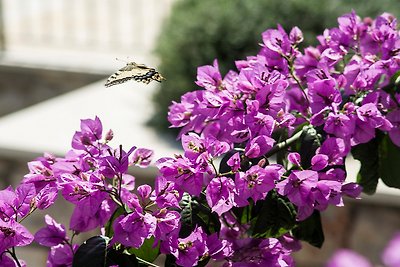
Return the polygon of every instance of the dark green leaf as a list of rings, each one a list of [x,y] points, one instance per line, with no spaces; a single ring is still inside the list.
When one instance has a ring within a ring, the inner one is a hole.
[[[176,263],[176,259],[173,255],[169,254],[167,254],[164,266],[167,267],[178,267],[178,265]]]
[[[227,164],[227,162],[234,154],[238,152],[239,151],[234,150],[230,150],[232,151],[227,152],[221,160],[219,167],[219,172],[222,173],[226,173],[231,171],[231,167]]]
[[[252,236],[260,238],[274,237],[278,237],[282,235],[290,230],[295,226],[296,222],[296,212],[295,208],[292,203],[282,198],[278,197],[275,192],[269,192],[266,199],[262,201],[258,201],[255,208],[257,210],[256,214],[258,215],[254,221],[253,219],[252,230]]]
[[[73,263],[73,267],[101,267],[106,266],[107,247],[110,239],[104,236],[94,236],[83,243],[74,254]]]
[[[117,250],[110,248],[108,250],[106,262],[106,266],[110,266],[115,265],[127,267],[135,267],[148,266],[139,263],[135,255],[129,255],[125,253],[122,252],[124,251]]]
[[[357,145],[352,148],[352,154],[354,158],[360,161],[361,165],[357,178],[357,183],[363,187],[363,192],[369,194],[374,194],[378,183],[379,175],[379,152],[379,142],[377,137],[366,143]]]
[[[220,227],[220,223],[217,214],[211,212],[211,209],[207,206],[206,202],[205,197],[200,198],[198,197],[193,197],[185,193],[180,203],[181,211],[181,221],[182,225],[180,233],[180,237],[185,237],[189,235],[194,230],[196,226],[201,226],[206,233],[210,234],[219,231]]]
[[[105,234],[108,238],[109,236],[111,239],[114,233],[112,226],[113,223],[115,219],[119,217],[121,215],[125,213],[125,211],[122,207],[118,207],[114,212],[111,217],[108,221],[105,226]]]
[[[314,210],[313,214],[305,220],[298,223],[298,227],[294,228],[292,232],[295,238],[305,241],[312,245],[316,247],[321,248],[324,241],[324,235],[321,222],[320,212],[316,210]]]
[[[303,132],[299,140],[301,145],[300,146],[299,154],[301,155],[301,160],[302,166],[305,170],[311,166],[311,160],[314,155],[317,148],[320,147],[322,138],[315,128],[309,125],[303,127]]]
[[[236,217],[240,223],[241,224],[246,224],[251,221],[252,217],[253,213],[254,215],[253,208],[254,202],[250,199],[249,201],[249,205],[248,205],[244,207],[233,207],[232,210]]]
[[[180,236],[186,237],[187,236],[194,230],[195,226],[194,222],[193,221],[193,206],[198,205],[196,200],[192,200],[192,198],[189,194],[185,193],[182,198],[181,202],[179,203],[181,208],[181,214],[180,212],[181,217],[182,227],[181,226]]]
[[[149,239],[146,239],[141,247],[137,249],[133,248],[129,249],[129,253],[136,255],[136,257],[144,260],[149,262],[153,262],[158,256],[160,254],[159,251],[159,244],[155,247],[153,247],[154,241],[154,237],[153,237]]]
[[[379,148],[379,170],[382,180],[387,186],[391,187],[400,188],[400,174],[399,170],[400,170],[399,166],[400,158],[400,148],[393,144],[389,137],[386,135],[381,141]]]
[[[398,86],[400,83],[400,71],[397,71],[390,79],[390,84],[393,84],[398,90]]]

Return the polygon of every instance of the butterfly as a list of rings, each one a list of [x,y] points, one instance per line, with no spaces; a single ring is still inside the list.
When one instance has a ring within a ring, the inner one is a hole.
[[[148,67],[143,64],[138,64],[134,62],[128,62],[124,67],[120,69],[109,77],[104,85],[107,87],[123,83],[129,80],[134,79],[135,81],[142,82],[147,84],[154,80],[155,81],[160,82],[165,79],[160,73],[153,68]]]

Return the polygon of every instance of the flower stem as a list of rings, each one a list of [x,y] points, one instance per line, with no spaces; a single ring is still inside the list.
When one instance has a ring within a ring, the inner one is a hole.
[[[9,250],[6,251],[12,256],[12,257],[16,263],[18,267],[22,267],[19,261],[15,251],[15,246],[14,248],[13,246],[11,251]]]
[[[279,151],[286,148],[296,141],[300,138],[303,132],[303,130],[301,130],[289,138],[281,142],[276,145],[270,150],[266,153],[265,157],[269,157],[273,155]]]
[[[149,262],[138,257],[137,256],[137,260],[142,263],[143,263],[148,266],[155,267],[161,267],[157,265]]]

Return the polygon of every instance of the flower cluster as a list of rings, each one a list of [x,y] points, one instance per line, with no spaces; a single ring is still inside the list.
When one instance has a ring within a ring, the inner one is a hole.
[[[207,204],[224,219],[237,207],[247,206],[264,199],[271,191],[276,191],[282,198],[286,198],[297,207],[297,221],[306,220],[313,212],[325,210],[328,205],[343,206],[343,196],[358,197],[361,192],[360,185],[346,182],[344,160],[354,146],[368,142],[377,136],[378,131],[389,136],[394,144],[400,146],[399,117],[400,112],[399,95],[392,84],[390,78],[396,76],[400,68],[400,40],[395,17],[386,13],[375,19],[361,19],[353,12],[338,18],[339,28],[327,29],[318,39],[320,43],[317,47],[307,47],[303,53],[297,48],[303,39],[301,31],[296,26],[288,33],[281,27],[265,31],[262,35],[263,43],[258,54],[236,62],[237,71],[230,70],[225,76],[221,75],[216,59],[212,65],[199,67],[196,84],[205,89],[187,93],[182,96],[180,103],[174,102],[170,108],[169,119],[173,127],[181,128],[180,135],[185,155],[161,165],[161,171],[166,170],[173,174],[172,180],[184,179],[192,184],[193,194],[199,193],[201,185],[206,188]],[[223,166],[223,173],[215,171],[209,167],[213,162],[213,157],[229,149],[232,153]]]
[[[232,70],[222,76],[216,59],[212,65],[199,67],[196,84],[204,89],[184,94],[180,103],[175,102],[170,106],[169,119],[173,127],[182,128],[179,135],[183,149],[182,154],[159,159],[154,163],[160,171],[152,188],[149,184],[135,186],[135,177],[128,172],[130,168],[147,168],[151,163],[153,152],[149,149],[133,147],[128,150],[109,146],[114,134],[111,130],[104,134],[100,118],[82,120],[80,130],[73,135],[72,148],[62,159],[48,154],[28,164],[30,171],[15,190],[10,187],[0,192],[0,249],[0,266],[24,266],[24,262],[18,260],[14,247],[27,245],[33,241],[50,248],[47,267],[70,266],[84,246],[73,243],[74,235],[99,228],[106,238],[104,254],[132,257],[145,263],[155,260],[147,254],[143,260],[137,255],[143,255],[142,247],[151,247],[157,256],[161,253],[169,255],[165,261],[182,266],[204,265],[211,261],[223,261],[225,266],[295,266],[291,253],[300,249],[299,239],[310,241],[298,234],[307,221],[319,219],[319,213],[330,205],[343,206],[343,196],[358,198],[362,189],[358,184],[346,181],[345,158],[355,146],[366,143],[382,135],[388,135],[395,145],[400,146],[400,96],[398,92],[400,61],[400,40],[395,18],[386,13],[375,19],[361,19],[353,12],[338,18],[338,28],[328,29],[318,38],[320,45],[300,51],[299,46],[303,39],[300,29],[295,27],[288,33],[281,27],[265,31],[262,35],[263,44],[258,54],[236,62],[237,71]],[[73,233],[69,239],[65,227],[49,216],[45,217],[46,226],[33,235],[20,223],[36,209],[46,209],[56,201],[58,192],[75,207],[68,226]],[[114,266],[116,262],[112,259],[102,265]]]

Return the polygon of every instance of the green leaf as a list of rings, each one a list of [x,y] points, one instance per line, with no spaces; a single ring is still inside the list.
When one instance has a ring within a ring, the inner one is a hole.
[[[259,201],[257,202],[255,207],[257,216],[255,220],[252,221],[251,233],[252,237],[262,238],[273,237],[277,237],[281,236],[291,230],[295,226],[296,222],[296,212],[295,208],[292,203],[282,198],[277,196],[276,192],[269,192],[265,200]]]
[[[182,225],[180,233],[180,237],[187,237],[194,230],[196,226],[201,226],[206,233],[210,234],[219,231],[221,225],[220,224],[219,219],[216,213],[211,212],[211,209],[207,206],[205,196],[200,197],[193,197],[186,193],[185,192],[180,203],[181,211],[181,221]]]
[[[153,237],[149,239],[146,239],[141,247],[137,249],[131,247],[128,251],[133,254],[138,258],[142,259],[148,262],[153,262],[159,255],[159,244],[155,247],[153,247],[154,241],[154,237]]]
[[[389,187],[400,188],[400,174],[399,170],[400,170],[399,166],[400,158],[400,148],[393,144],[389,137],[390,136],[385,135],[382,139],[379,148],[379,170],[382,181]]]
[[[232,211],[238,220],[239,223],[243,225],[244,224],[246,224],[251,221],[252,217],[254,213],[253,208],[254,204],[252,199],[249,199],[249,205],[248,205],[244,207],[234,207],[233,206]]]
[[[107,247],[110,239],[105,236],[94,236],[85,241],[77,250],[74,255],[72,267],[101,267],[106,266]]]
[[[109,220],[107,222],[105,226],[105,236],[112,238],[112,237],[114,233],[112,226],[113,223],[115,219],[119,217],[121,215],[125,213],[125,210],[121,207],[119,206],[114,212],[111,216]]]
[[[377,137],[366,143],[357,145],[352,148],[352,154],[354,158],[360,161],[361,165],[359,172],[357,176],[357,183],[363,187],[363,192],[369,194],[374,194],[378,183],[378,180],[380,176],[379,171],[380,167],[379,152],[379,142]]]
[[[390,79],[390,84],[394,84],[392,85],[397,86],[400,84],[400,71],[397,71]]]
[[[324,235],[321,222],[320,212],[316,210],[315,209],[313,213],[311,216],[304,220],[299,222],[297,227],[292,230],[293,236],[298,239],[305,241],[314,246],[318,248],[321,248],[324,241]]]

